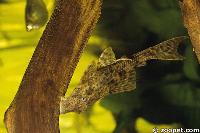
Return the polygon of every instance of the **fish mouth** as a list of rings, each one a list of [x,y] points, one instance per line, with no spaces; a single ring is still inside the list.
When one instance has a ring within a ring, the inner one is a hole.
[[[64,113],[74,112],[74,109],[76,105],[72,104],[74,103],[73,99],[69,98],[63,98],[62,100],[61,98],[60,107],[60,114],[66,114]]]
[[[78,99],[70,98],[71,97],[64,99],[61,100],[60,105],[60,114],[65,114],[71,112],[81,113],[82,112],[86,110],[87,108],[87,106],[79,101]]]

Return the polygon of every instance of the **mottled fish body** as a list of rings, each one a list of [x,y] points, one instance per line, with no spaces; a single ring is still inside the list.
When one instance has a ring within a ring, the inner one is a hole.
[[[144,50],[140,52],[133,55],[130,59],[126,58],[116,59],[114,53],[111,48],[105,49],[101,55],[97,63],[93,61],[83,75],[80,82],[69,97],[61,99],[60,113],[75,112],[81,112],[86,110],[88,106],[93,104],[100,99],[108,95],[113,94],[125,92],[134,90],[136,87],[136,68],[139,67],[144,66],[148,60],[156,59],[163,60],[183,60],[183,56],[180,55],[177,51],[178,45],[187,37],[176,37]]]

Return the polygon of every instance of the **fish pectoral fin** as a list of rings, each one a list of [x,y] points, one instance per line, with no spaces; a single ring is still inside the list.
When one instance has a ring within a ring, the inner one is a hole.
[[[84,72],[84,73],[81,78],[81,81],[79,82],[87,81],[88,80],[88,76],[89,77],[93,74],[94,74],[97,68],[97,65],[95,61],[92,61],[90,65],[88,67]]]
[[[133,70],[126,72],[126,74],[125,75],[121,75],[119,80],[116,80],[115,83],[111,84],[110,85],[111,90],[110,91],[111,94],[115,94],[125,92],[131,91],[135,89],[136,89],[136,72],[134,68]]]
[[[109,93],[112,94],[119,93],[123,92],[130,91],[136,88],[136,73],[133,62],[131,59],[118,59],[113,63],[109,65],[102,67],[98,69],[98,73],[102,74],[100,75],[105,75],[104,84],[105,86],[109,88]]]

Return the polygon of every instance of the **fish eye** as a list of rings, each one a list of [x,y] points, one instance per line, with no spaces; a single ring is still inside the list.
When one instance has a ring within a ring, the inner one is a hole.
[[[84,97],[80,99],[83,101],[86,101],[86,98]]]

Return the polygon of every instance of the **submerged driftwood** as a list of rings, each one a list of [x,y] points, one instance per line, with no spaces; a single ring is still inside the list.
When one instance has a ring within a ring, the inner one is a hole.
[[[4,120],[8,133],[58,133],[59,131],[60,98],[65,94],[67,88],[82,51],[86,44],[91,32],[95,25],[99,17],[100,12],[101,0],[58,0],[55,9],[47,26],[38,44],[21,83],[18,91],[13,101],[5,114],[5,118]]]

